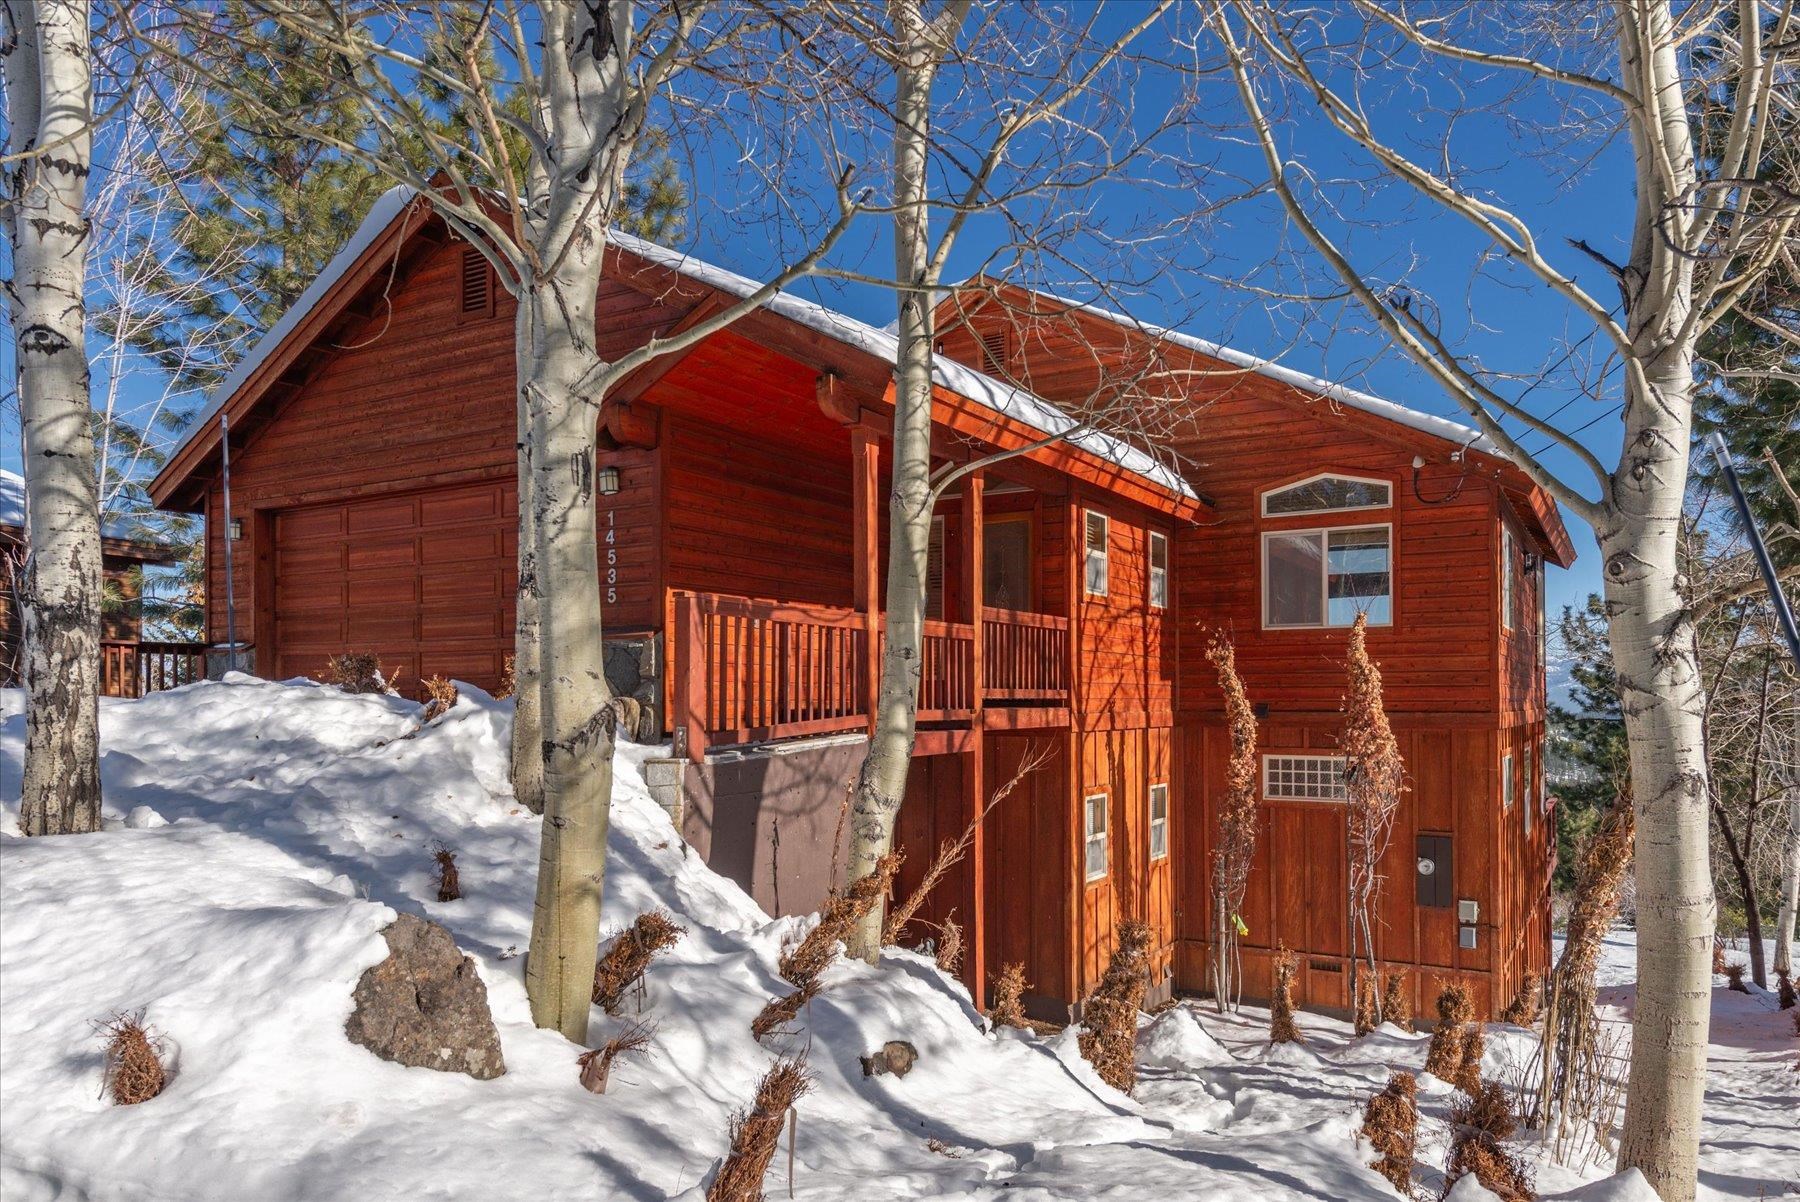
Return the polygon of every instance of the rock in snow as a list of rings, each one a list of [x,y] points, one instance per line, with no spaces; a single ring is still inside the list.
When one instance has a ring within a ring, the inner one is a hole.
[[[463,1073],[482,1081],[504,1075],[505,1067],[498,1036],[487,1002],[487,992],[473,960],[461,952],[445,928],[410,914],[402,914],[382,932],[391,955],[364,972],[354,991],[355,1009],[344,1026],[347,1037],[383,1059],[403,1065]]]

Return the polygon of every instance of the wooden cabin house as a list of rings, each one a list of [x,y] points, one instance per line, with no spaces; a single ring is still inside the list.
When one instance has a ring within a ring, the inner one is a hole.
[[[902,897],[1025,758],[1043,761],[979,826],[973,851],[923,906],[910,938],[927,939],[950,916],[965,930],[965,977],[980,998],[1003,962],[1024,962],[1038,1011],[1060,1016],[1099,979],[1120,921],[1143,917],[1155,931],[1155,988],[1202,989],[1208,805],[1222,761],[1216,692],[1200,655],[1206,627],[1232,627],[1256,698],[1269,703],[1270,823],[1247,908],[1253,949],[1281,938],[1302,950],[1307,1001],[1343,1006],[1342,812],[1328,797],[1341,630],[1266,627],[1256,611],[1258,539],[1338,524],[1306,503],[1258,518],[1257,499],[1288,489],[1337,498],[1322,472],[1389,489],[1353,523],[1390,530],[1388,623],[1372,641],[1390,672],[1415,785],[1392,861],[1386,959],[1473,978],[1494,1007],[1548,949],[1544,841],[1516,816],[1534,801],[1543,676],[1533,648],[1541,561],[1568,559],[1554,509],[1504,461],[1446,435],[1342,406],[1329,409],[1275,376],[1214,437],[1207,407],[1201,437],[1233,440],[1231,470],[1189,480],[1128,443],[1069,427],[1049,359],[1036,359],[1043,386],[1008,380],[1036,350],[988,340],[979,306],[951,315],[935,371],[934,454],[944,463],[1015,450],[961,480],[935,513],[917,752],[901,817]],[[648,766],[684,836],[774,912],[814,909],[827,887],[839,810],[869,729],[881,637],[893,337],[814,303],[783,294],[723,332],[649,363],[609,396],[600,419],[600,565],[610,682],[646,701],[646,737],[670,739],[673,755]],[[386,196],[337,259],[219,389],[210,411],[151,486],[158,505],[208,516],[210,637],[224,640],[225,538],[231,536],[236,632],[257,672],[276,677],[317,674],[333,653],[373,650],[405,691],[437,673],[492,688],[510,651],[517,546],[512,303],[487,266],[414,196]],[[754,289],[751,280],[623,236],[608,249],[598,334],[609,355],[688,326]],[[220,429],[229,428],[232,523],[226,524]],[[1501,630],[1500,588],[1512,579],[1515,626]],[[1500,759],[1511,752],[1515,785],[1502,812]],[[1445,865],[1420,878],[1414,850]],[[1113,335],[1143,333],[1086,313]],[[1426,457],[1417,492],[1404,464]],[[1251,992],[1267,972],[1251,955]],[[1431,500],[1462,479],[1454,502]]]
[[[101,688],[103,696],[136,697],[145,692],[197,680],[202,672],[202,648],[188,643],[144,640],[141,600],[143,566],[174,564],[179,552],[153,538],[146,538],[123,522],[109,521],[102,526],[102,566],[104,601],[101,622]],[[26,549],[25,479],[12,472],[0,471],[0,688],[23,686],[23,610],[16,577]]]

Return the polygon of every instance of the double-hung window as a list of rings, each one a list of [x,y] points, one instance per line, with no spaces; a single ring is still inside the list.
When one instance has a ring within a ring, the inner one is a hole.
[[[1085,565],[1084,590],[1086,594],[1096,596],[1107,596],[1109,583],[1109,563],[1108,550],[1110,521],[1106,515],[1089,509],[1085,514]]]
[[[1105,878],[1108,870],[1108,793],[1100,793],[1085,797],[1084,856],[1085,880],[1090,883]]]
[[[1366,614],[1371,625],[1390,625],[1392,618],[1391,526],[1382,526],[1267,532],[1263,536],[1263,625],[1267,628],[1342,627],[1353,625],[1358,614]]]
[[[1516,626],[1515,610],[1518,590],[1515,544],[1510,528],[1502,525],[1501,565],[1502,589],[1501,605],[1503,629],[1510,630]]]
[[[1502,757],[1501,773],[1502,777],[1502,794],[1504,810],[1510,811],[1514,803],[1516,786],[1514,771],[1514,757],[1509,753]]]
[[[1168,603],[1168,561],[1169,547],[1167,535],[1152,530],[1148,535],[1148,591],[1147,602],[1150,607],[1158,609],[1166,608]]]
[[[1149,856],[1152,861],[1164,859],[1168,854],[1168,810],[1169,788],[1166,783],[1156,783],[1149,786]]]
[[[1534,747],[1528,744],[1523,750],[1523,795],[1525,803],[1522,808],[1524,834],[1529,837],[1532,831],[1536,795],[1534,769]]]

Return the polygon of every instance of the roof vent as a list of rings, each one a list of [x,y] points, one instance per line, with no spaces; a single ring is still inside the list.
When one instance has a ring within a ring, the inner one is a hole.
[[[1007,336],[1005,330],[996,330],[981,335],[982,368],[990,374],[1004,374],[1007,356]]]

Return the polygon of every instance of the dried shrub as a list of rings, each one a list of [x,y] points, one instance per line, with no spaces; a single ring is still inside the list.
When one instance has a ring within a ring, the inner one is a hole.
[[[1391,1075],[1384,1089],[1370,1098],[1366,1106],[1362,1135],[1380,1155],[1372,1167],[1390,1182],[1404,1196],[1410,1197],[1418,1115],[1416,1104],[1416,1079],[1412,1073],[1397,1071]]]
[[[759,1039],[785,1027],[820,990],[822,974],[836,958],[838,947],[886,894],[902,857],[892,852],[878,860],[870,874],[852,883],[844,892],[830,896],[821,912],[819,922],[796,944],[784,951],[778,963],[778,974],[797,989],[795,993],[770,1001],[752,1022],[752,1034]]]
[[[963,952],[961,926],[957,924],[952,916],[945,916],[935,954],[935,961],[938,968],[948,974],[955,975],[960,965]]]
[[[1345,759],[1344,779],[1347,796],[1347,835],[1349,851],[1348,891],[1352,960],[1360,955],[1372,976],[1376,971],[1371,915],[1378,907],[1385,878],[1379,868],[1390,842],[1401,795],[1406,790],[1404,762],[1384,707],[1382,679],[1378,665],[1369,657],[1366,644],[1366,614],[1357,614],[1347,645],[1348,692],[1343,701],[1344,719],[1340,742]]]
[[[1270,1044],[1305,1042],[1295,1022],[1292,992],[1297,965],[1296,957],[1283,943],[1279,943],[1274,963],[1274,980],[1270,1008]]]
[[[493,696],[501,700],[511,698],[516,690],[516,655],[509,654],[504,657],[501,677]]]
[[[421,682],[428,697],[421,715],[421,722],[427,724],[446,713],[456,704],[459,694],[454,682],[440,675],[434,675]]]
[[[1217,672],[1224,703],[1231,744],[1227,765],[1226,790],[1218,810],[1211,870],[1211,889],[1213,937],[1211,974],[1217,1011],[1224,1012],[1237,991],[1237,946],[1241,911],[1256,843],[1259,808],[1257,734],[1255,714],[1235,665],[1235,649],[1229,638],[1215,634],[1206,653]]]
[[[1711,971],[1714,976],[1724,976],[1727,971],[1727,962],[1725,956],[1725,951],[1722,941],[1715,936],[1712,949],[1712,960]]]
[[[809,982],[793,992],[782,997],[771,999],[752,1021],[751,1028],[753,1037],[760,1040],[776,1032],[785,1030],[819,991],[818,982]]]
[[[609,1014],[615,1014],[627,990],[640,981],[656,954],[675,944],[685,933],[685,928],[675,923],[669,915],[660,911],[648,911],[638,916],[629,927],[618,936],[596,964],[592,995],[592,1002],[601,1006]]]
[[[989,1013],[990,1023],[994,1029],[1004,1026],[1026,1029],[1030,1029],[1022,1005],[1022,995],[1030,987],[1025,975],[1023,963],[1006,963],[993,985],[993,1000]]]
[[[1795,988],[1791,975],[1786,971],[1778,973],[1778,1004],[1781,1009],[1794,1009],[1797,1001]]]
[[[1457,1087],[1472,1095],[1482,1090],[1482,1063],[1485,1050],[1485,1025],[1479,1022],[1470,1021],[1463,1024],[1459,1063],[1454,1080]]]
[[[1138,1017],[1147,985],[1151,932],[1147,923],[1132,920],[1119,927],[1117,944],[1104,974],[1083,1004],[1079,1050],[1103,1080],[1122,1092],[1130,1093],[1136,1081],[1135,1043]]]
[[[432,851],[437,879],[437,900],[441,903],[461,899],[460,881],[454,850],[439,842]]]
[[[377,656],[373,653],[347,652],[330,658],[327,663],[324,682],[352,694],[370,694],[387,692],[388,688]]]
[[[613,1064],[622,1056],[640,1053],[649,1045],[654,1034],[654,1026],[643,1023],[632,1023],[598,1049],[583,1053],[577,1060],[580,1069],[579,1078],[581,1085],[592,1093],[605,1094]]]
[[[1543,976],[1534,970],[1527,970],[1524,975],[1516,995],[1501,1014],[1502,1021],[1523,1027],[1533,1027],[1542,1015]]]
[[[1724,975],[1726,976],[1728,989],[1747,994],[1749,990],[1745,983],[1744,977],[1746,969],[1743,964],[1733,963],[1727,965]]]
[[[1379,1010],[1377,1004],[1377,981],[1369,974],[1365,973],[1358,976],[1356,986],[1356,1004],[1354,1014],[1354,1034],[1359,1037],[1364,1036],[1375,1030],[1380,1024]]]
[[[1424,1070],[1446,1081],[1455,1081],[1463,1061],[1464,1026],[1473,1019],[1473,1007],[1466,988],[1454,982],[1445,987],[1436,1000],[1438,1020],[1431,1037]]]
[[[1410,993],[1407,987],[1407,974],[1402,970],[1393,970],[1386,976],[1382,1007],[1382,1019],[1408,1032],[1414,1031],[1414,1024]]]
[[[1504,1089],[1497,1084],[1489,1083],[1456,1105],[1449,1114],[1454,1134],[1446,1169],[1444,1194],[1448,1195],[1455,1182],[1471,1172],[1483,1186],[1506,1202],[1530,1202],[1534,1195],[1530,1173],[1520,1161],[1504,1149],[1501,1142],[1516,1130],[1516,1121]]]
[[[760,1082],[752,1108],[733,1120],[730,1149],[706,1195],[707,1202],[761,1202],[764,1178],[779,1144],[781,1130],[795,1101],[811,1087],[803,1057],[777,1060]]]
[[[166,1075],[159,1054],[160,1042],[143,1023],[143,1012],[129,1014],[115,1013],[109,1021],[95,1025],[97,1033],[105,1042],[105,1064],[102,1092],[118,1105],[133,1105],[145,1102],[159,1095],[166,1086]]]

